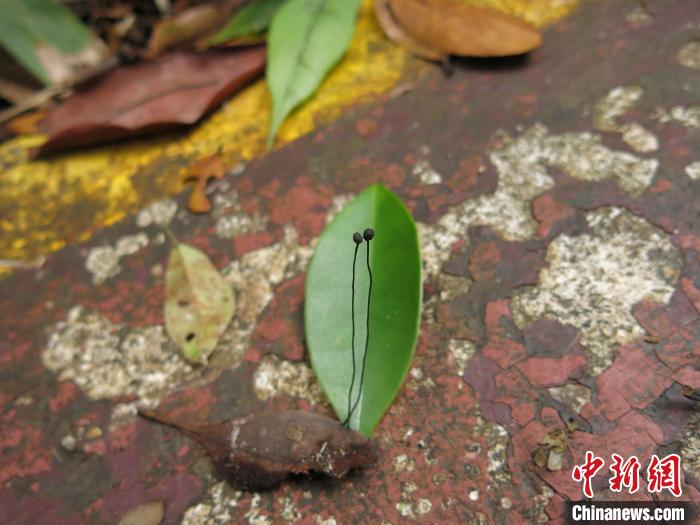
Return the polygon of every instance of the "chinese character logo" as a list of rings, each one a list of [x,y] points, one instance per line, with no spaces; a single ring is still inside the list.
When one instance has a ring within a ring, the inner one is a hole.
[[[680,478],[680,457],[676,454],[671,454],[660,460],[657,455],[653,455],[647,471],[648,490],[652,493],[658,493],[667,488],[670,493],[679,498],[682,493]]]
[[[634,494],[639,488],[639,477],[640,463],[636,456],[633,456],[623,463],[623,459],[619,454],[612,453],[613,464],[609,467],[613,474],[609,481],[609,485],[612,492],[621,492],[623,487],[627,487],[630,494]]]
[[[588,451],[587,450],[585,463],[582,465],[576,465],[573,470],[572,475],[573,481],[580,483],[582,480],[584,484],[583,489],[584,495],[589,498],[593,498],[592,484],[591,480],[604,465],[605,463],[603,459],[595,456],[592,452]]]

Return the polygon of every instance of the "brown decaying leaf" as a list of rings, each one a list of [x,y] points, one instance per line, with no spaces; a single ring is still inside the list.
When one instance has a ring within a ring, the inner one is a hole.
[[[233,485],[250,490],[258,490],[271,488],[279,484],[290,474],[322,473],[335,478],[340,478],[353,468],[368,466],[376,462],[376,451],[372,441],[359,433],[345,428],[338,421],[313,413],[295,410],[279,412],[265,412],[216,424],[189,425],[150,410],[140,410],[141,414],[162,423],[176,427],[197,441],[206,449],[218,471]]]
[[[181,51],[166,55],[154,62],[143,62],[111,71],[87,87],[77,92],[50,112],[39,128],[50,137],[36,152],[41,155],[72,147],[98,143],[193,124],[233,93],[262,73],[265,63],[265,48],[258,47],[232,50],[219,49],[202,52]]]
[[[194,213],[208,213],[211,209],[211,205],[206,194],[206,185],[209,179],[213,178],[220,179],[224,177],[225,173],[225,167],[219,154],[214,154],[198,160],[193,164],[189,171],[184,174],[184,181],[195,180],[195,184],[188,200],[188,209]]]
[[[374,0],[373,6],[375,15],[384,32],[390,40],[398,44],[410,53],[414,55],[428,60],[439,61],[443,58],[444,54],[427,46],[425,46],[408,35],[404,31],[394,18],[389,4],[389,0]]]
[[[492,9],[472,6],[450,0],[388,0],[389,7],[396,23],[411,40],[426,48],[433,50],[439,56],[452,55],[476,57],[492,57],[516,55],[528,52],[540,46],[542,40],[541,35],[536,28],[519,19]]]
[[[154,58],[161,55],[164,51],[178,45],[192,41],[198,37],[214,30],[226,20],[226,15],[220,6],[213,4],[203,4],[194,6],[168,18],[163,19],[154,26],[146,54],[146,58]]]
[[[164,505],[162,500],[158,500],[139,505],[127,511],[120,520],[118,525],[157,525],[161,523],[164,517]]]

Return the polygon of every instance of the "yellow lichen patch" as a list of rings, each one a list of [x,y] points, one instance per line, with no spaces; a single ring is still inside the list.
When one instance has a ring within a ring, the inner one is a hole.
[[[88,239],[96,228],[112,224],[150,202],[181,191],[183,187],[178,175],[194,160],[219,151],[228,166],[263,154],[268,125],[270,101],[265,84],[262,79],[243,90],[200,124],[184,133],[172,133],[73,152],[40,161],[28,161],[29,149],[41,143],[41,136],[18,137],[0,146],[0,259],[28,260],[57,250],[66,244]],[[288,142],[336,118],[349,106],[368,101],[375,95],[388,91],[400,80],[418,75],[429,68],[387,40],[374,19],[370,0],[363,0],[356,33],[346,57],[330,75],[313,98],[292,114],[279,132],[277,145]],[[577,0],[462,0],[493,6],[541,25],[568,14]],[[0,276],[7,272],[0,262]]]

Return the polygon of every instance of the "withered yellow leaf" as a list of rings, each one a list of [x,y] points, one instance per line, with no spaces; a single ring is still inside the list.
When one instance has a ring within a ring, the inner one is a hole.
[[[234,299],[232,290],[205,254],[196,248],[182,243],[175,243],[171,251],[166,275],[166,296],[164,310],[165,324],[168,334],[180,348],[184,357],[190,362],[205,364],[208,357],[215,348],[219,338],[231,320],[234,310]]]

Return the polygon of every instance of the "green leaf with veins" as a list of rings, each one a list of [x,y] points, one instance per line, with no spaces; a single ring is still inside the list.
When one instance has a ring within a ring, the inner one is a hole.
[[[268,148],[272,145],[280,127],[290,112],[314,93],[330,70],[344,56],[353,35],[357,13],[362,0],[288,0],[274,15],[268,35],[268,59],[266,75],[268,86],[272,96],[272,112],[268,140]]]
[[[353,254],[355,247],[352,236],[370,226],[376,232],[370,248],[370,265],[373,276],[369,326],[370,332],[362,396],[350,422],[351,427],[369,436],[395,397],[410,367],[418,332],[422,296],[420,251],[416,227],[411,216],[399,199],[383,186],[376,185],[368,188],[344,208],[325,229],[317,245],[306,277],[305,304],[305,332],[312,365],[321,385],[340,420],[346,419],[352,373],[351,332],[351,287]],[[355,356],[356,372],[352,403],[357,399],[366,334],[367,297],[369,280],[366,264],[367,243],[363,242],[358,249],[356,273],[355,314]]]
[[[276,12],[286,0],[256,0],[234,14],[223,28],[214,35],[209,41],[209,45],[216,45],[236,38],[258,34],[267,29],[273,16]]]

